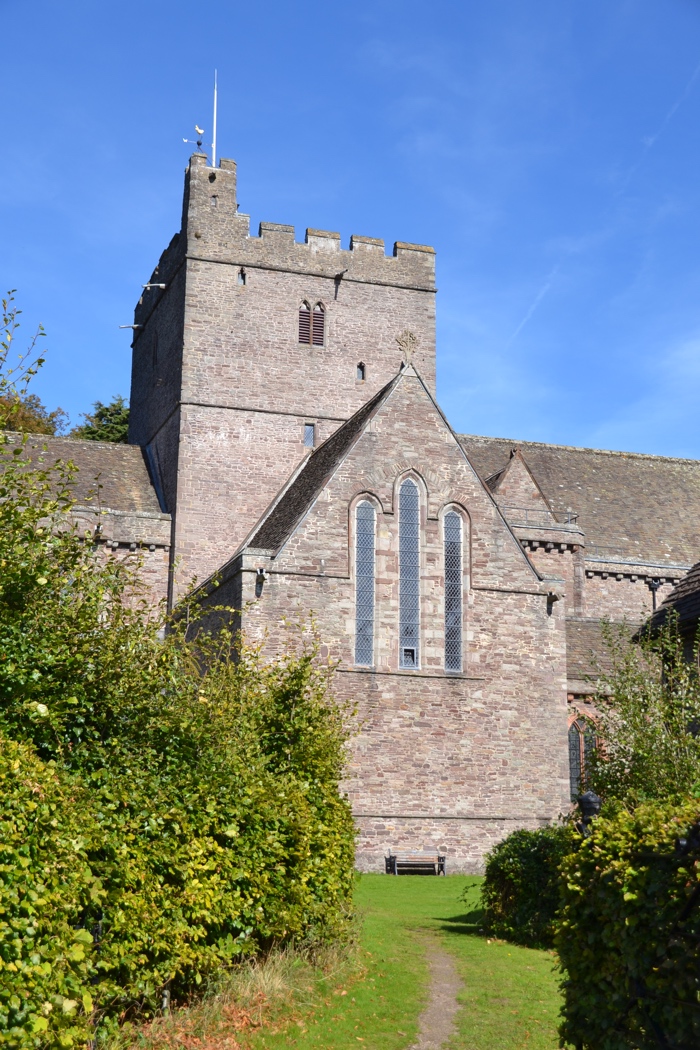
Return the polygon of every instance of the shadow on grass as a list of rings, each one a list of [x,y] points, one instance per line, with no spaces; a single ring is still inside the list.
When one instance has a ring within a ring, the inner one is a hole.
[[[486,936],[486,931],[484,927],[484,908],[475,908],[463,914],[441,920],[441,929],[445,932],[464,934],[479,936]]]

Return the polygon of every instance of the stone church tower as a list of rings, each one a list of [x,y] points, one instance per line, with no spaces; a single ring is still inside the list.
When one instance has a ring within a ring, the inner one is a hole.
[[[135,312],[129,441],[144,447],[163,511],[172,514],[171,556],[175,567],[170,600],[196,577],[202,581],[236,550],[304,455],[322,442],[396,374],[402,359],[401,332],[408,332],[413,362],[433,393],[435,388],[435,306],[434,251],[428,247],[396,242],[392,256],[386,256],[383,241],[355,235],[343,251],[338,233],[307,229],[304,243],[296,243],[294,227],[262,222],[257,236],[250,236],[248,216],[238,211],[235,161],[222,159],[218,168],[208,167],[206,155],[194,154],[186,173],[182,226],[159,260]]]

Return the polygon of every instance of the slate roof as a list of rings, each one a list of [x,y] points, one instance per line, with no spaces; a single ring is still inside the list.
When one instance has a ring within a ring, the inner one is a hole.
[[[690,566],[700,558],[700,461],[631,453],[605,451],[525,441],[464,435],[457,436],[479,475],[485,480],[507,466],[512,449],[519,449],[559,520],[565,520],[565,512],[570,509],[579,515],[578,523],[584,531],[588,554],[591,545],[614,549],[609,554],[615,559]]]
[[[687,625],[693,630],[700,622],[700,561],[691,568],[691,569],[680,581],[663,602],[651,619],[652,626],[660,626],[664,621],[669,610],[674,610],[678,615],[681,628]]]
[[[28,449],[31,459],[35,462],[42,460],[47,467],[57,460],[72,461],[78,469],[73,490],[78,505],[84,505],[89,501],[88,506],[128,512],[161,514],[158,498],[151,482],[144,454],[140,446],[80,440],[64,437],[52,437],[41,435],[30,435]],[[20,440],[20,435],[7,435],[12,440]]]
[[[245,545],[250,548],[275,551],[279,549],[311,506],[345,455],[359,436],[372,413],[387,396],[398,380],[398,375],[381,390],[329,438],[308,456],[301,468],[290,480]]]
[[[604,640],[601,620],[571,618],[566,620],[567,664],[567,676],[569,680],[584,681],[590,676],[596,677],[602,672],[611,670],[611,660],[609,651]]]

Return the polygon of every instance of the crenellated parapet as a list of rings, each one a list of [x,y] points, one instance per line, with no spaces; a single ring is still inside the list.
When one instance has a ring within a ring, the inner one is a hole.
[[[234,267],[279,271],[329,279],[335,285],[341,281],[365,283],[435,293],[435,252],[432,247],[400,241],[394,241],[392,255],[386,255],[385,240],[353,234],[346,249],[342,248],[340,232],[306,228],[303,241],[297,241],[295,226],[260,221],[257,236],[250,234],[250,216],[238,210],[235,161],[222,158],[218,168],[209,168],[205,154],[193,154],[186,172],[182,227],[162,254],[136,307],[135,323],[142,326],[165,292],[159,285],[169,285],[186,258],[203,262],[215,262]]]
[[[221,159],[221,168],[208,167],[204,155],[193,155],[187,174],[187,188],[183,228],[188,256],[236,265],[286,270],[334,279],[375,283],[435,291],[435,253],[431,247],[398,241],[394,243],[393,254],[387,256],[383,239],[352,235],[347,249],[342,249],[340,233],[308,228],[302,243],[295,239],[295,227],[288,225],[261,221],[257,236],[250,235],[250,217],[238,211],[235,162]]]

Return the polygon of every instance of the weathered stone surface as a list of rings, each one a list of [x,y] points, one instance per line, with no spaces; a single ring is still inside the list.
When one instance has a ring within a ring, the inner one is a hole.
[[[222,570],[210,601],[243,607],[242,624],[249,638],[264,640],[271,657],[285,642],[284,620],[315,612],[329,661],[339,664],[334,683],[338,695],[357,707],[357,734],[352,742],[346,785],[360,829],[358,864],[376,870],[377,858],[385,848],[445,848],[452,870],[477,870],[485,848],[502,837],[504,827],[531,826],[554,819],[568,804],[566,772],[566,656],[564,600],[549,604],[549,584],[538,576],[414,370],[410,367],[397,377],[358,426],[353,419],[334,435],[335,462],[318,450],[273,507],[246,549]],[[414,477],[421,493],[421,660],[415,671],[399,668],[399,554],[396,506],[401,480]],[[361,499],[371,499],[377,510],[375,657],[372,669],[355,667],[354,508]],[[444,672],[444,556],[442,517],[449,507],[463,518],[463,670],[458,674]],[[256,569],[270,573],[261,588],[256,587]],[[307,472],[313,483],[301,485]],[[291,499],[295,514],[285,511]]]
[[[209,601],[233,605],[250,637],[264,640],[270,658],[286,643],[286,623],[314,614],[338,694],[357,707],[357,729],[349,756],[346,785],[358,822],[359,865],[380,871],[387,849],[438,849],[447,853],[450,870],[478,870],[485,850],[515,826],[537,827],[568,807],[567,726],[578,708],[590,714],[596,664],[605,661],[600,619],[639,624],[700,556],[700,462],[453,434],[435,404],[435,255],[429,247],[396,242],[390,256],[379,239],[354,235],[345,250],[339,233],[309,228],[298,242],[293,227],[264,221],[251,237],[248,216],[238,213],[235,162],[223,159],[216,170],[195,154],[186,173],[182,226],[161,257],[135,312],[129,449],[49,439],[50,455],[74,452],[80,466],[78,520],[87,530],[99,519],[103,557],[143,557],[142,569],[154,596],[172,601],[196,578],[219,577]],[[399,605],[398,486],[410,475],[421,493],[420,664],[415,670],[399,668]],[[376,508],[375,649],[373,667],[355,666],[355,507],[364,498]],[[445,673],[443,517],[449,508],[461,515],[463,532],[463,665],[460,673]],[[319,347],[298,342],[300,304],[324,306],[325,338]],[[675,592],[680,602],[695,601],[695,584]],[[314,450],[303,445],[307,425],[315,427]],[[97,502],[88,492],[98,472],[102,486]]]

